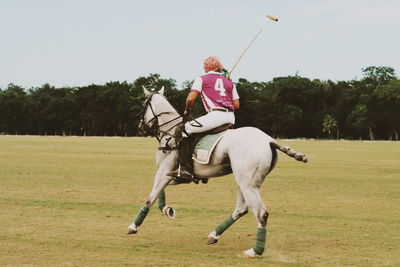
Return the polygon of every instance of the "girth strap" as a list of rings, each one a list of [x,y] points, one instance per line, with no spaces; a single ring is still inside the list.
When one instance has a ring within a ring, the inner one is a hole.
[[[158,147],[158,150],[169,151],[173,150],[177,150],[179,148],[177,147],[173,147],[165,146],[163,147]]]

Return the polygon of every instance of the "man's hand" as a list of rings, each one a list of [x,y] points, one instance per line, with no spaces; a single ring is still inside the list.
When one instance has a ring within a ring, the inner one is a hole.
[[[189,111],[195,100],[199,94],[199,92],[195,91],[191,91],[188,96],[186,100],[186,104],[185,108],[184,115],[189,115]]]

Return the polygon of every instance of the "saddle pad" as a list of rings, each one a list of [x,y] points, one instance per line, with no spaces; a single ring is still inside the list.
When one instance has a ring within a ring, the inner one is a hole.
[[[201,164],[208,164],[211,157],[211,155],[215,147],[226,132],[227,131],[225,131],[215,134],[210,134],[205,136],[198,141],[194,149],[192,159]]]

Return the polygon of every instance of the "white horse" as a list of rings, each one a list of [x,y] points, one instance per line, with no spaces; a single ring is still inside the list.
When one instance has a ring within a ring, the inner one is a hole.
[[[240,218],[247,213],[249,208],[253,211],[258,223],[256,246],[243,252],[245,257],[257,257],[263,254],[265,246],[267,220],[269,214],[260,196],[260,187],[267,175],[274,167],[277,161],[277,149],[283,152],[299,161],[307,162],[307,158],[304,154],[298,153],[288,147],[280,146],[273,138],[256,128],[250,127],[245,127],[236,129],[228,130],[216,146],[209,163],[205,165],[194,162],[194,173],[197,178],[204,179],[222,176],[233,173],[237,186],[237,203],[232,215],[220,224],[208,236],[208,244],[215,244],[219,239],[221,234]],[[158,168],[154,180],[154,184],[145,204],[141,209],[133,222],[128,228],[128,234],[135,234],[157,198],[159,198],[159,207],[168,218],[175,218],[175,211],[166,205],[164,189],[167,185],[175,183],[172,177],[166,175],[177,168],[178,152],[175,146],[173,135],[178,124],[182,122],[182,118],[163,95],[163,88],[156,93],[151,93],[143,88],[147,99],[144,105],[143,118],[139,126],[139,131],[151,129],[161,145],[156,154],[156,159]]]

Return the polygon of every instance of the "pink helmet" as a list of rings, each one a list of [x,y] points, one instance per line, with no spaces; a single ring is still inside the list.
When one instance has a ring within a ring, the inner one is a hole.
[[[223,66],[220,61],[218,57],[214,56],[209,56],[211,57],[207,57],[204,61],[204,68],[205,72],[214,71],[218,70],[223,68]]]

